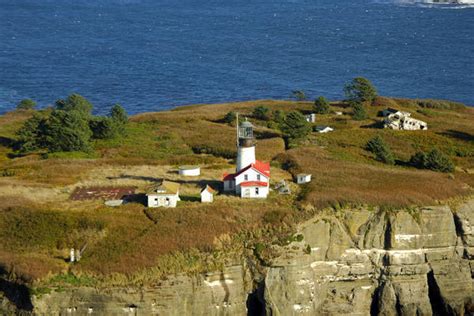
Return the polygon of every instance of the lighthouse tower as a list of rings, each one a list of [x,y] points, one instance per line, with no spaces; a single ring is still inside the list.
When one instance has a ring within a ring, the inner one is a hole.
[[[246,120],[242,122],[239,127],[238,115],[237,117],[237,153],[236,172],[238,172],[252,164],[256,162],[255,150],[255,146],[256,142],[253,133],[253,126],[250,122]]]

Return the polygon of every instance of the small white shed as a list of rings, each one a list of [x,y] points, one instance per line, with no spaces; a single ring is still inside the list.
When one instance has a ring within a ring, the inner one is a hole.
[[[200,167],[198,166],[180,166],[179,169],[179,175],[184,176],[199,176],[200,174]]]
[[[206,185],[206,187],[202,189],[200,194],[201,196],[201,202],[204,203],[212,203],[214,194],[216,191],[208,185]]]
[[[315,123],[316,121],[316,115],[315,113],[312,113],[305,115],[306,121],[310,123]]]
[[[311,179],[312,175],[310,174],[298,174],[297,177],[297,183],[299,184],[303,184],[311,182]]]
[[[176,207],[178,201],[180,201],[179,194],[179,189],[180,185],[177,183],[167,181],[163,181],[161,184],[153,186],[148,190],[147,195],[147,203],[148,207]]]

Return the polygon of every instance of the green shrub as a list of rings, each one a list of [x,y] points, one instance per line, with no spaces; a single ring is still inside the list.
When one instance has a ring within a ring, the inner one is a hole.
[[[307,97],[304,91],[302,90],[293,90],[292,93],[292,97],[296,99],[296,101],[303,101],[307,99]]]
[[[366,111],[364,107],[361,103],[354,103],[353,105],[352,103],[353,112],[352,116],[354,120],[364,120],[368,118],[367,112]]]
[[[257,119],[266,121],[270,120],[270,114],[269,116],[270,111],[269,108],[262,106],[257,106],[253,111],[253,117]]]
[[[433,149],[428,153],[418,152],[413,155],[410,159],[410,164],[417,168],[423,169],[427,169],[440,172],[453,172],[455,168],[454,164],[450,158],[437,149]]]
[[[36,106],[36,102],[30,99],[23,99],[17,104],[16,108],[19,110],[30,110],[35,108]]]
[[[89,125],[93,135],[91,136],[95,139],[109,139],[113,138],[119,134],[119,128],[122,124],[121,123],[117,124],[112,118],[106,117],[94,117],[89,121]]]
[[[453,172],[454,170],[454,165],[450,158],[437,149],[432,149],[426,156],[425,164],[425,168],[435,171],[444,172]]]
[[[236,116],[235,112],[231,111],[229,112],[224,116],[223,121],[226,123],[232,123],[236,121]]]
[[[321,96],[315,100],[314,105],[314,111],[319,114],[325,114],[329,113],[330,109],[329,103],[327,99],[323,96]]]
[[[283,124],[283,121],[284,123],[286,117],[286,113],[284,111],[280,110],[276,110],[272,112],[273,120],[273,121],[277,123],[279,125]]]
[[[393,155],[389,147],[380,136],[377,136],[371,139],[370,139],[366,145],[366,149],[371,152],[375,154],[376,161],[377,160],[387,164],[393,165],[395,162]]]

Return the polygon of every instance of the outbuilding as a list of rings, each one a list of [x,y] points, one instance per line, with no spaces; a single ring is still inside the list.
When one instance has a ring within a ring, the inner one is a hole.
[[[205,188],[202,189],[200,194],[201,196],[201,202],[204,203],[212,203],[214,195],[216,192],[213,188],[208,185],[206,185]]]
[[[149,188],[147,192],[147,202],[148,207],[176,207],[178,201],[180,201],[179,194],[179,189],[180,185],[177,183],[163,180],[161,184],[155,185]]]
[[[198,166],[191,166],[188,165],[184,166],[180,166],[179,169],[179,175],[184,176],[199,176],[200,174],[200,167]]]
[[[313,176],[310,174],[306,174],[300,173],[302,174],[298,174],[296,178],[297,178],[297,183],[299,184],[303,184],[311,182],[311,178]]]
[[[306,115],[305,114],[305,118],[307,122],[311,123],[315,123],[316,121],[316,115],[315,113],[311,113]]]
[[[334,129],[328,126],[317,126],[314,128],[314,132],[315,131],[319,133],[327,133],[333,131]]]

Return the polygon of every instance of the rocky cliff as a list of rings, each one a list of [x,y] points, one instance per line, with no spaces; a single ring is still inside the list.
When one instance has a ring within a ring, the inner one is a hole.
[[[259,273],[253,267],[254,263],[247,260],[240,265],[228,267],[222,271],[194,277],[184,276],[171,277],[153,288],[107,289],[79,288],[53,292],[31,300],[34,313],[48,315],[53,314],[78,315],[82,314],[165,315],[244,315],[248,313],[255,315],[318,315],[462,315],[474,312],[474,199],[456,207],[441,206],[394,212],[375,211],[366,209],[325,212],[300,225],[298,229],[304,239],[274,250],[281,254]]]

